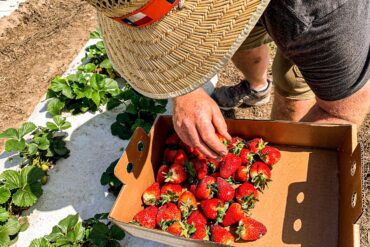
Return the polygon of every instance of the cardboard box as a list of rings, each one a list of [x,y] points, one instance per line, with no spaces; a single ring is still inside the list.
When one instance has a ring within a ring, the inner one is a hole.
[[[359,229],[354,225],[362,213],[363,205],[363,168],[360,145],[357,145],[356,128],[350,125],[322,125],[307,123],[295,123],[280,121],[226,120],[230,134],[247,139],[255,137],[261,137],[281,150],[282,157],[279,163],[274,166],[272,173],[272,181],[267,189],[260,196],[260,200],[252,211],[252,216],[266,225],[268,229],[267,235],[255,242],[238,242],[235,246],[266,247],[289,246],[314,247],[359,247]],[[148,137],[142,129],[137,129],[115,170],[115,174],[125,185],[122,189],[110,213],[110,219],[128,233],[134,236],[151,240],[175,246],[207,246],[218,245],[208,241],[200,241],[176,237],[160,230],[153,230],[129,224],[135,214],[143,208],[141,198],[142,192],[155,181],[156,170],[162,157],[165,139],[173,129],[171,117],[161,116],[156,121]]]

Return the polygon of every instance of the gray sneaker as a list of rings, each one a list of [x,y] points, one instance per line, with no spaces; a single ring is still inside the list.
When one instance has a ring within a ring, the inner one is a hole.
[[[250,89],[249,82],[243,79],[239,84],[232,86],[224,86],[220,88],[215,89],[211,96],[217,103],[222,110],[228,110],[233,109],[240,106],[240,105],[245,104],[249,106],[254,106],[266,104],[269,102],[271,94],[272,81],[268,80],[268,85],[266,89],[262,91],[257,91]]]

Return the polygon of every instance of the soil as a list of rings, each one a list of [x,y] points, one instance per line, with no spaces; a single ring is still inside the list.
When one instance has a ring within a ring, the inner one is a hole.
[[[69,64],[89,38],[89,33],[95,29],[97,24],[94,9],[83,1],[77,0],[28,0],[20,5],[18,9],[9,16],[0,19],[0,133],[6,128],[17,127],[29,117],[37,103],[45,93],[50,82],[55,76],[64,72]],[[0,140],[0,147],[3,147],[3,140]]]
[[[0,19],[0,132],[7,128],[18,126],[28,118],[36,105],[45,93],[50,82],[55,76],[64,72],[71,61],[88,39],[90,32],[95,29],[96,25],[95,11],[83,1],[77,0],[28,0],[9,16]],[[272,105],[273,97],[269,104],[256,107],[241,107],[233,111],[224,112],[225,117],[257,119],[269,119]],[[370,114],[360,129],[359,134],[359,141],[363,144],[365,165],[370,172]],[[230,62],[220,73],[219,85],[230,85],[238,82],[242,77],[241,73]],[[366,209],[361,220],[361,240],[362,246],[370,246],[370,210]],[[370,204],[370,181],[366,187],[366,205]],[[3,146],[2,140],[0,140],[0,152]],[[274,50],[272,46],[271,53],[273,58]],[[271,70],[268,71],[271,77]]]

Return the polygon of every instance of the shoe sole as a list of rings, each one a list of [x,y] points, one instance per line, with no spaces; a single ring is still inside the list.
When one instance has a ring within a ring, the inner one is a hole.
[[[270,93],[267,97],[262,100],[258,101],[257,102],[252,104],[247,102],[244,102],[244,100],[241,100],[237,105],[230,107],[219,106],[220,109],[223,110],[233,110],[239,107],[243,104],[247,105],[248,106],[259,106],[264,105],[268,103],[269,103],[271,96],[271,94]]]

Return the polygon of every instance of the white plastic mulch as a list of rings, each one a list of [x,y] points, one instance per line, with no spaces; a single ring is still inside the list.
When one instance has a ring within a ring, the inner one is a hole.
[[[111,111],[102,111],[94,114],[90,113],[74,116],[67,115],[67,120],[73,125],[68,131],[67,145],[71,152],[70,156],[66,159],[59,160],[53,169],[49,172],[50,178],[48,183],[43,188],[43,194],[35,205],[24,213],[30,217],[28,217],[30,224],[29,228],[24,232],[20,233],[18,242],[13,246],[27,247],[33,239],[49,234],[54,226],[62,219],[68,215],[79,213],[82,219],[93,217],[96,213],[109,212],[113,204],[115,197],[108,193],[106,187],[101,186],[100,181],[100,177],[112,161],[120,157],[122,153],[122,148],[126,148],[128,141],[124,141],[112,135],[110,130],[110,126],[115,120],[116,115],[123,110],[123,106]],[[51,119],[46,110],[46,101],[41,100],[28,120],[45,127],[45,123]],[[128,236],[122,241],[122,246],[136,246],[145,247],[165,246],[154,242],[136,238]],[[5,169],[17,169],[16,164],[7,161],[9,154],[4,153],[0,155],[0,173]],[[85,46],[71,64],[65,75],[74,72],[84,54]],[[214,77],[205,87],[209,93],[217,81],[217,77]],[[172,106],[170,100],[165,114],[170,114]],[[89,41],[86,46],[90,45],[95,41]]]
[[[0,0],[0,18],[6,16],[10,15],[13,11],[17,9],[20,3],[24,2],[26,0]]]

